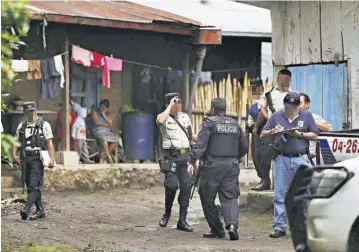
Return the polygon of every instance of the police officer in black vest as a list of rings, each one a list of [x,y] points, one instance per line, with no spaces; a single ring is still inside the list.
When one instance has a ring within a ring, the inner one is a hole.
[[[210,228],[210,232],[203,235],[206,238],[224,238],[225,234],[224,229],[219,217],[217,209],[215,205],[215,199],[218,193],[223,212],[225,224],[231,240],[238,240],[238,219],[239,215],[238,210],[238,198],[240,194],[238,177],[240,172],[239,161],[248,151],[248,141],[241,127],[239,126],[237,121],[225,115],[226,109],[226,100],[222,98],[216,98],[211,101],[211,112],[212,116],[205,118],[198,133],[195,147],[191,150],[187,169],[189,174],[192,175],[196,172],[195,163],[200,158],[203,164],[200,168],[199,193],[204,213]]]
[[[27,189],[27,202],[25,207],[20,212],[21,218],[24,220],[34,220],[46,217],[45,216],[44,206],[42,201],[41,188],[44,172],[44,166],[39,152],[43,150],[48,150],[50,158],[48,165],[49,168],[53,168],[54,164],[54,149],[52,139],[53,139],[53,135],[50,124],[37,116],[37,111],[35,102],[27,102],[23,104],[24,110],[24,114],[27,119],[25,122],[19,124],[15,137],[21,145],[18,156],[18,149],[15,145],[13,148],[13,157],[16,163],[22,166],[22,173],[23,181],[25,181]],[[30,209],[35,203],[36,211],[35,215],[30,216]]]

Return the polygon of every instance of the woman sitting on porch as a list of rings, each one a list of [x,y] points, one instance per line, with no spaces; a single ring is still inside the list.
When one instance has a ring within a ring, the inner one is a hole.
[[[115,161],[111,155],[115,151],[118,144],[119,138],[118,134],[111,130],[112,124],[112,118],[108,109],[110,105],[109,101],[106,98],[99,103],[99,108],[92,111],[91,115],[91,119],[92,123],[90,131],[91,131],[91,135],[95,138],[101,149],[101,162],[106,156],[108,163],[112,163]]]

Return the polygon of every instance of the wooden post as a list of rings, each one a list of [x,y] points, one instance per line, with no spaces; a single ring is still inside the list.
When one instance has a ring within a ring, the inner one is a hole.
[[[65,35],[65,51],[66,53],[64,54],[65,60],[65,78],[64,89],[63,104],[64,108],[63,119],[63,139],[64,139],[63,143],[66,147],[62,150],[69,151],[70,151],[70,117],[69,115],[70,111],[70,73],[69,44],[67,35]]]
[[[206,53],[206,46],[202,46],[198,51],[198,55],[199,57],[196,65],[196,69],[194,78],[194,82],[192,83],[190,97],[188,104],[187,103],[186,113],[190,115],[192,111],[192,107],[194,102],[198,83],[202,69],[203,63]]]
[[[184,82],[183,85],[183,90],[182,88],[183,95],[182,99],[186,109],[187,106],[189,101],[189,94],[190,78],[189,59],[189,53],[190,52],[186,51],[184,57],[182,65]]]

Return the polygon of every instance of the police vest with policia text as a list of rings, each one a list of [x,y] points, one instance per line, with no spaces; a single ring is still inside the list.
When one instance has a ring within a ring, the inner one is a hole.
[[[238,122],[231,118],[226,116],[212,116],[204,119],[212,121],[212,130],[208,144],[207,149],[207,155],[214,157],[229,157],[238,158],[238,146],[239,142],[238,137],[239,129]]]

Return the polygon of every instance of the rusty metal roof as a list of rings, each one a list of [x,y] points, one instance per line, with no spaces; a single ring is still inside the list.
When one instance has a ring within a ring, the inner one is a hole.
[[[83,1],[28,1],[28,9],[32,11],[35,16],[46,14],[51,15],[56,15],[70,17],[91,18],[104,20],[126,22],[147,24],[156,23],[180,24],[185,26],[204,27],[199,21],[194,20],[157,9],[127,1],[100,1],[87,0]]]

